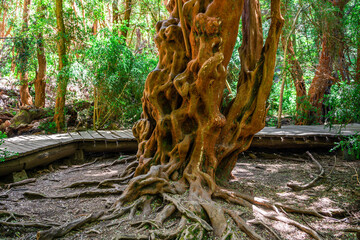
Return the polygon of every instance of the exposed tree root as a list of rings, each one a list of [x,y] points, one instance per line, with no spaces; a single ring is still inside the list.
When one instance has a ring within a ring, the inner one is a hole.
[[[101,160],[105,159],[102,157],[97,157],[99,158],[95,158],[95,160],[91,162],[80,165],[72,166],[72,168],[79,169],[81,169],[87,166],[93,165],[94,164],[100,160]]]
[[[25,184],[36,182],[36,178],[29,178],[31,179],[26,179],[21,181],[9,184],[7,184],[6,183],[5,188],[9,189],[13,187],[18,186],[27,185]]]
[[[15,213],[16,212],[11,212],[3,210],[0,210],[0,217],[7,216],[22,217],[28,217],[27,215]]]
[[[47,195],[35,192],[24,192],[24,197],[25,197],[29,199],[66,199],[84,197],[104,196],[105,195],[118,195],[123,193],[124,189],[122,188],[118,188],[116,189],[96,190],[90,191],[86,191],[78,193],[73,193],[65,195],[53,196],[47,196]]]
[[[235,225],[251,239],[264,239],[249,224],[261,225],[277,239],[281,239],[275,231],[261,220],[262,217],[292,225],[307,233],[315,239],[321,239],[318,233],[313,229],[289,218],[286,212],[305,214],[323,218],[331,214],[305,209],[297,208],[221,188],[216,185],[210,198],[219,198],[231,203],[245,207],[257,214],[255,219],[247,222],[241,217],[242,213],[232,209],[225,208],[210,200],[205,200],[200,196],[195,199],[174,190],[174,184],[165,176],[161,175],[161,166],[153,166],[147,174],[134,177],[134,172],[130,171],[139,163],[132,161],[123,172],[124,177],[111,179],[106,179],[102,181],[85,181],[73,183],[65,188],[95,185],[102,187],[120,183],[120,188],[101,190],[94,190],[55,196],[50,196],[35,192],[25,192],[24,196],[31,199],[37,198],[60,199],[100,196],[115,194],[122,194],[119,201],[114,204],[106,213],[95,213],[89,216],[61,226],[55,226],[55,224],[25,222],[21,223],[3,222],[10,227],[24,227],[52,228],[45,231],[38,232],[38,239],[51,239],[62,236],[87,222],[116,220],[106,226],[109,227],[126,223],[134,229],[134,233],[118,235],[114,239],[201,239],[214,236],[224,240],[239,239],[234,229]],[[8,216],[16,220],[15,216],[25,217],[17,214],[0,210],[0,216]],[[152,205],[156,196],[161,197],[163,202],[159,205]],[[124,192],[122,184],[131,179],[131,181]],[[184,197],[190,198],[184,202]],[[124,205],[131,201],[130,205]]]
[[[260,213],[265,217],[269,219],[283,222],[296,227],[312,236],[315,239],[320,240],[321,238],[318,234],[317,232],[310,228],[291,219],[290,219],[283,214],[279,214],[270,212],[268,212],[255,206],[254,207],[255,210]]]
[[[62,188],[73,188],[85,186],[90,186],[97,185],[101,182],[99,181],[78,181],[80,182],[76,182],[71,184],[64,187]]]
[[[39,231],[37,234],[37,240],[51,240],[57,237],[61,237],[63,236],[72,230],[72,229],[77,228],[87,223],[93,222],[100,218],[104,213],[105,212],[98,212],[92,214],[88,216],[63,225],[58,227],[53,227],[48,230],[43,231]]]
[[[100,166],[100,168],[105,168],[120,164],[126,164],[136,161],[137,159],[135,155],[127,157],[119,159],[118,159],[109,164],[105,164]]]
[[[291,189],[295,191],[299,191],[307,189],[312,187],[321,179],[325,177],[325,173],[324,169],[321,165],[312,155],[309,151],[305,152],[310,156],[311,159],[315,162],[318,167],[320,171],[319,175],[313,179],[313,180],[306,184],[302,184],[288,183],[287,186],[291,188]]]
[[[172,203],[176,207],[179,212],[183,214],[188,218],[194,221],[199,223],[206,231],[213,231],[213,228],[205,221],[201,218],[199,217],[193,212],[186,208],[177,200],[169,195],[165,193],[162,194],[162,195],[164,199]]]
[[[0,225],[11,227],[22,227],[29,228],[27,227],[42,228],[50,228],[54,226],[57,226],[57,224],[44,223],[34,222],[12,222],[0,221]]]
[[[228,209],[225,209],[225,212],[230,215],[235,222],[237,226],[251,238],[251,239],[256,240],[262,240],[263,238],[256,233],[240,216],[233,211]]]
[[[266,224],[262,221],[257,219],[253,219],[253,220],[248,221],[248,223],[256,225],[260,225],[262,226],[270,232],[277,240],[281,240],[280,236],[272,229]]]

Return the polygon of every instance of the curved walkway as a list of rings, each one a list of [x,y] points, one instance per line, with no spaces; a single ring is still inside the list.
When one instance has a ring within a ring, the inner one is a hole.
[[[24,169],[30,169],[37,166],[49,164],[54,161],[65,157],[72,156],[76,158],[83,158],[83,152],[134,152],[137,148],[137,142],[130,130],[121,130],[117,131],[87,131],[48,135],[35,135],[21,136],[5,139],[5,143],[0,146],[0,153],[6,151],[5,161],[0,162],[0,176],[8,174],[14,171],[20,171]],[[283,126],[280,130],[273,127],[266,127],[261,131],[255,135],[251,147],[256,148],[288,149],[299,148],[307,148],[332,147],[341,135],[353,135],[360,131],[360,124],[351,124],[339,131],[339,126],[336,126],[330,130],[321,125],[315,126]]]

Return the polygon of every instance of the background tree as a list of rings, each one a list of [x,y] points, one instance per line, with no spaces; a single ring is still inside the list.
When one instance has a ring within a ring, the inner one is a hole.
[[[35,85],[35,106],[38,107],[44,107],[45,105],[45,99],[46,77],[46,70],[47,66],[45,51],[43,32],[43,28],[41,25],[39,28],[39,32],[37,36],[37,51],[38,69],[36,73],[36,77],[34,85]],[[37,9],[37,20],[38,24],[42,19],[45,19],[46,15],[45,17],[46,6],[41,0],[38,4]]]
[[[56,0],[56,6],[55,10],[56,14],[56,18],[58,37],[58,42],[57,46],[59,59],[59,73],[57,81],[57,88],[55,109],[55,113],[54,118],[58,131],[60,131],[64,128],[65,122],[64,110],[65,104],[67,85],[68,81],[67,68],[68,62],[66,50],[67,37],[63,17],[63,4],[62,0]]]
[[[20,96],[21,106],[25,106],[32,105],[32,98],[29,92],[28,80],[28,76],[29,46],[29,36],[27,36],[29,21],[30,14],[29,13],[31,0],[24,0],[23,7],[23,14],[22,18],[23,22],[22,24],[21,39],[19,45],[19,68],[20,90]]]

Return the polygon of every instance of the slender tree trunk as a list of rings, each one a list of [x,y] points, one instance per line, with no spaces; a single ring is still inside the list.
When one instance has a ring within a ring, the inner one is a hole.
[[[307,92],[305,82],[303,76],[303,71],[294,51],[293,44],[294,43],[290,40],[287,45],[287,55],[288,53],[287,61],[290,67],[289,68],[290,73],[293,80],[296,92],[296,124],[301,125],[305,124],[305,122],[303,122],[304,118],[301,114],[307,111],[306,107],[307,97]],[[283,43],[283,48],[285,47]]]
[[[293,45],[293,41],[289,41],[287,47],[288,58],[287,59],[290,66],[289,70],[294,82],[296,93],[297,98],[301,98],[306,96],[306,89],[305,82],[303,76],[303,71],[294,51]],[[297,102],[297,108],[298,110],[300,106],[300,102]]]
[[[44,40],[42,31],[40,28],[39,32],[40,31],[37,37],[37,51],[38,69],[35,81],[35,106],[38,107],[44,107],[45,105],[45,99],[46,77],[46,73],[47,65],[45,53]],[[46,8],[45,6],[40,4],[37,9],[40,18],[45,18],[45,14]]]
[[[318,123],[320,120],[321,115],[323,98],[327,89],[331,86],[333,81],[336,80],[332,76],[332,59],[330,55],[329,48],[327,41],[327,33],[324,33],[322,41],[322,50],[320,55],[319,64],[316,70],[315,74],[308,93],[310,104],[315,108],[310,111],[309,119],[311,122],[314,118]]]
[[[57,88],[55,108],[55,113],[54,118],[58,131],[60,131],[64,128],[65,124],[64,108],[65,104],[65,99],[67,87],[68,77],[67,72],[63,69],[68,65],[68,61],[66,51],[66,34],[65,27],[63,19],[63,4],[62,0],[56,0],[56,17],[58,36],[57,46],[59,59],[59,72],[57,82]]]
[[[21,46],[19,50],[19,59],[20,67],[19,65],[20,72],[19,70],[20,84],[20,94],[21,106],[28,106],[33,104],[31,95],[30,95],[28,83],[28,60],[29,50],[27,34],[26,34],[28,30],[29,12],[29,8],[30,6],[31,0],[24,0],[23,11],[23,22],[22,31],[23,37],[21,41]]]
[[[121,30],[121,36],[127,39],[128,30],[130,26],[130,20],[132,8],[132,0],[126,0],[125,5],[125,15],[123,21],[124,19],[125,26],[126,27]]]
[[[4,7],[5,8],[1,7],[0,10],[0,15],[1,13],[3,14],[2,18],[2,22],[0,24],[0,37],[4,37],[5,35],[6,23],[7,13],[7,9]]]
[[[114,0],[112,4],[113,18],[113,29],[114,27],[117,28],[117,24],[119,24],[120,16],[120,14],[118,6],[118,0]]]
[[[360,83],[360,37],[358,37],[357,42],[357,57],[356,70],[355,81],[358,83]]]

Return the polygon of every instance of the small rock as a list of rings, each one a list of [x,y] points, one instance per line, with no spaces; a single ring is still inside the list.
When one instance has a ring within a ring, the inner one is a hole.
[[[252,153],[250,153],[248,154],[250,158],[255,159],[258,157],[254,154]]]
[[[25,170],[20,171],[22,172],[14,172],[13,175],[13,182],[18,182],[23,180],[28,179],[28,177]]]
[[[68,166],[59,166],[59,169],[68,169]]]
[[[48,168],[52,173],[54,170],[53,165],[51,163],[48,167]]]

